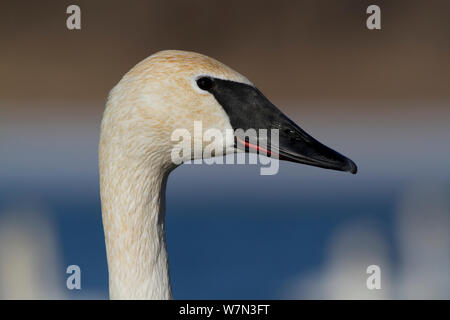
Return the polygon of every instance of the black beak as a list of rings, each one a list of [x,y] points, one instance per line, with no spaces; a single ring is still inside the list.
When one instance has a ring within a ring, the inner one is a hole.
[[[222,106],[228,115],[232,126],[235,130],[236,147],[248,151],[252,149],[259,151],[263,151],[269,155],[277,156],[282,160],[305,164],[323,168],[350,172],[354,174],[357,172],[357,166],[353,161],[319,142],[304,131],[277,108],[256,88],[248,84],[213,78],[209,78],[212,82],[208,90]],[[278,139],[271,133],[273,129],[277,129]],[[261,129],[266,129],[267,135],[261,135]]]
[[[279,158],[282,160],[287,160],[293,162],[301,163],[323,168],[349,172],[353,174],[357,174],[357,166],[353,161],[321,143],[312,137],[286,117],[286,118],[292,125],[285,125],[281,130],[279,134]]]

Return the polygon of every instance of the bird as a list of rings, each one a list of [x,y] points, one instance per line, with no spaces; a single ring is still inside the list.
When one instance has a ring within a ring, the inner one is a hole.
[[[165,230],[165,193],[168,176],[179,164],[174,163],[172,154],[181,151],[182,141],[171,139],[171,133],[178,129],[183,128],[193,135],[192,150],[183,155],[182,163],[195,159],[196,155],[204,156],[205,142],[193,134],[195,121],[202,123],[202,130],[214,129],[224,135],[222,139],[216,139],[216,156],[239,152],[266,151],[282,160],[336,170],[357,173],[357,166],[353,161],[319,142],[303,130],[267,99],[250,80],[221,62],[200,53],[178,50],[164,50],[153,54],[140,62],[124,75],[109,93],[101,124],[98,161],[102,218],[105,240],[109,278],[109,299],[153,299],[160,300],[173,299],[169,275],[169,268]],[[278,129],[278,139],[261,138],[257,135],[244,136],[232,133],[247,129]],[[258,145],[264,141],[264,148]]]

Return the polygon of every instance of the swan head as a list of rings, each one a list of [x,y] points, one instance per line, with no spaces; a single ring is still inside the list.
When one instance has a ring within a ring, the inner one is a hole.
[[[209,156],[214,156],[241,151],[255,150],[279,157],[284,160],[331,169],[356,173],[357,167],[351,160],[320,143],[305,132],[278,109],[244,76],[216,60],[198,53],[173,50],[165,50],[152,55],[133,67],[110,92],[102,123],[100,148],[112,148],[128,160],[148,161],[166,168],[172,168],[181,163],[204,156],[207,147]],[[174,159],[174,155],[178,155],[178,162]],[[187,137],[189,142],[186,149]]]

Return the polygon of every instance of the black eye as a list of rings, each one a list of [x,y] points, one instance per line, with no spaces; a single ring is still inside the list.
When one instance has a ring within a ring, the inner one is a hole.
[[[199,88],[203,90],[208,91],[212,88],[213,84],[213,82],[211,78],[207,77],[202,77],[197,80],[197,84]]]

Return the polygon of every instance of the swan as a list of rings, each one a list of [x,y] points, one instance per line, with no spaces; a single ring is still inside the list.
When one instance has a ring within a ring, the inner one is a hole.
[[[171,152],[180,149],[180,141],[172,141],[171,133],[179,127],[194,132],[194,121],[201,121],[203,130],[214,128],[227,137],[238,128],[246,130],[252,128],[279,129],[279,142],[276,148],[268,142],[267,151],[278,155],[280,159],[325,168],[356,173],[357,168],[354,162],[317,141],[300,128],[271,103],[246,77],[214,59],[198,53],[174,50],[166,50],[151,55],[132,68],[109,93],[101,124],[99,148],[99,166],[101,206],[109,275],[109,293],[111,299],[172,299],[165,235],[165,189],[169,173],[178,166],[172,161]],[[238,135],[218,142],[219,155],[245,151],[252,147],[258,148],[258,137],[253,136],[244,142]],[[205,142],[194,141],[192,154],[187,155],[185,161],[192,160],[200,147],[200,153],[205,147]]]

